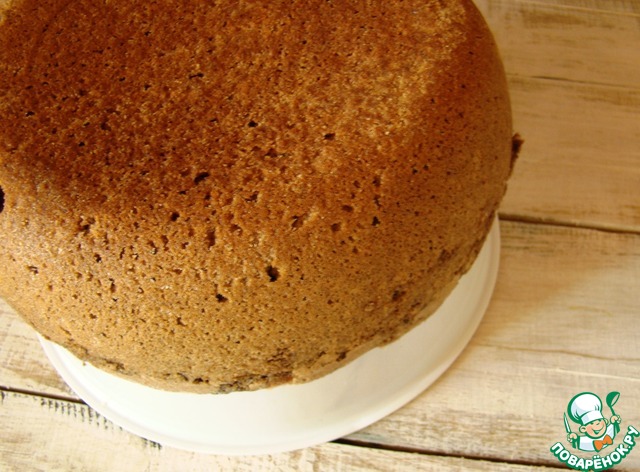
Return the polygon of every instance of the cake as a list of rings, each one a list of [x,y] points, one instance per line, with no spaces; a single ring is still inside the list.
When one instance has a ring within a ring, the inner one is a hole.
[[[177,0],[159,2],[107,1],[13,0],[4,4],[0,24],[0,295],[40,334],[97,367],[154,388],[205,393],[221,393],[311,381],[334,371],[367,351],[396,340],[433,313],[472,264],[494,221],[521,141],[513,133],[505,72],[493,38],[477,7],[465,0],[252,2]]]

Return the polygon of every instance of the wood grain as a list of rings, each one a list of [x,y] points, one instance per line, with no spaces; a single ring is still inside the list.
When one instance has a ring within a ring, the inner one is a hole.
[[[502,259],[498,282],[490,308],[473,340],[451,369],[433,386],[408,406],[361,432],[351,435],[350,439],[473,457],[510,459],[549,465],[558,465],[548,448],[565,438],[562,414],[572,396],[585,390],[597,392],[603,399],[610,390],[622,392],[619,411],[625,424],[640,425],[640,343],[637,326],[640,299],[640,236],[540,225],[527,225],[502,222]],[[640,470],[640,450],[630,456],[625,465]]]
[[[0,470],[94,471],[103,470],[204,470],[433,470],[522,471],[563,468],[548,449],[566,435],[561,417],[572,395],[589,390],[603,397],[612,389],[621,393],[615,412],[622,416],[623,427],[640,425],[640,134],[640,1],[628,0],[476,0],[496,36],[505,64],[511,89],[515,128],[526,140],[501,210],[502,252],[499,279],[491,305],[474,339],[448,372],[413,402],[386,418],[340,441],[289,453],[255,457],[229,457],[201,455],[159,446],[120,429],[83,404],[55,373],[42,352],[33,331],[0,300]],[[630,454],[616,470],[640,470],[640,448]]]
[[[634,90],[598,85],[516,77],[511,77],[510,82],[516,130],[524,137],[525,143],[509,184],[509,189],[501,209],[502,214],[511,218],[530,218],[542,221],[598,227],[615,230],[640,232],[640,89]]]
[[[250,457],[237,457],[197,454],[164,447],[129,434],[94,412],[83,404],[11,392],[0,394],[0,467],[4,471],[20,471],[45,470],[49,472],[62,471],[171,471],[182,470],[192,472],[217,470],[250,471],[415,471],[465,470],[470,471],[508,471],[525,472],[535,469],[529,466],[443,456],[426,456],[421,454],[336,444],[328,444],[288,453]]]
[[[638,89],[640,85],[640,51],[638,47],[640,40],[640,5],[637,1],[595,0],[538,0],[534,1],[512,0],[475,0],[478,6],[485,16],[496,38],[507,70],[510,74],[535,78],[551,78],[574,82],[599,84]]]
[[[52,367],[41,348],[34,330],[29,326],[8,306],[4,300],[0,299],[0,388],[11,388],[71,398],[77,398],[75,395],[57,375],[52,375]]]
[[[525,143],[502,208],[502,214],[509,217],[640,232],[640,46],[640,3],[631,1],[576,0],[496,1],[483,0],[477,2],[493,31],[503,56],[510,83],[515,129],[524,137]]]

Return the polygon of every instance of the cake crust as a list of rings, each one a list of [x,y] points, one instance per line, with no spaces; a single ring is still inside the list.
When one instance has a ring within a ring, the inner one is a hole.
[[[41,334],[97,366],[157,388],[199,392],[230,392],[312,380],[337,368],[370,349],[396,339],[432,313],[474,261],[495,217],[512,165],[511,115],[505,75],[491,33],[470,1],[236,2],[165,1],[160,3],[112,0],[106,2],[13,0],[0,16],[0,287],[0,294]]]

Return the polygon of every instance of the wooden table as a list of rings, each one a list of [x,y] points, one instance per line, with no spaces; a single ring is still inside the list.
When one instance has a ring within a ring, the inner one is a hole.
[[[195,454],[157,445],[126,432],[91,410],[62,382],[45,357],[33,332],[4,304],[0,302],[0,471],[58,470],[171,471],[248,470],[527,470],[565,467],[549,450],[558,440],[567,446],[563,415],[572,396],[590,390],[604,398],[609,391],[621,392],[615,410],[622,418],[623,432],[630,425],[640,428],[640,2],[635,0],[478,0],[479,5],[493,29],[503,55],[512,91],[515,127],[526,140],[500,214],[502,250],[498,284],[486,316],[471,343],[446,374],[410,404],[377,423],[337,441],[294,452],[259,457],[229,457]],[[626,457],[614,470],[640,470],[640,446]]]

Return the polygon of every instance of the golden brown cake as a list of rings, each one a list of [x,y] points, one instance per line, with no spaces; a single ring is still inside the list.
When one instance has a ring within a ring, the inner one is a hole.
[[[332,371],[367,351],[397,338],[433,313],[473,262],[489,230],[506,187],[513,157],[510,107],[503,68],[490,31],[471,1],[245,1],[13,0],[0,17],[0,293],[39,333],[97,366],[160,389],[202,392],[227,392],[309,381]]]

